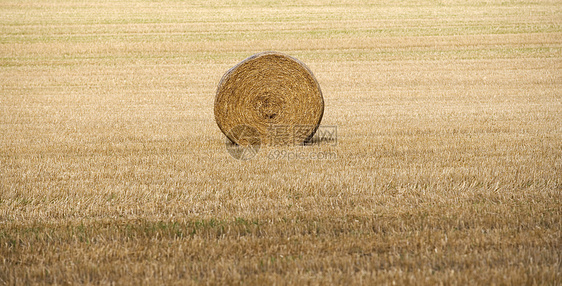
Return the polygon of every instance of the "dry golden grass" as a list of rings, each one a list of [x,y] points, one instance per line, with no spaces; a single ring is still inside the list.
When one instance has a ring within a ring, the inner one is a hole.
[[[193,1],[185,2],[116,1],[5,1],[0,6],[0,284],[352,284],[561,284],[562,163],[562,6],[559,1],[393,1],[296,1],[279,4],[269,1]],[[234,161],[225,150],[224,137],[213,120],[213,100],[218,81],[226,70],[251,54],[273,49],[299,58],[311,68],[320,83],[326,103],[323,125],[338,125],[338,146],[327,144],[283,149],[282,152],[335,152],[338,157],[327,160],[269,160],[267,148],[250,161]]]

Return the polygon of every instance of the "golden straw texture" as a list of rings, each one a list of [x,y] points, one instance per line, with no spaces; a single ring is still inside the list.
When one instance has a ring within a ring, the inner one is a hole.
[[[216,122],[223,133],[234,143],[239,144],[237,136],[230,131],[235,127],[241,125],[250,126],[258,130],[263,144],[300,144],[307,141],[313,136],[321,121],[324,108],[323,96],[318,83],[310,70],[301,62],[296,59],[278,52],[262,52],[254,55],[244,60],[226,72],[219,83],[216,96],[214,109]]]

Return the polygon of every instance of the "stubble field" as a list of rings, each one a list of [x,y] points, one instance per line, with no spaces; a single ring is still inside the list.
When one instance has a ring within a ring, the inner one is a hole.
[[[13,1],[0,2],[0,284],[304,284],[561,284],[562,159],[562,2],[554,1],[291,1],[278,4],[273,1],[102,1]],[[216,86],[224,72],[253,53],[270,50],[284,52],[306,63],[320,83],[326,104],[322,125],[337,127],[337,144],[321,142],[305,147],[265,147],[250,161],[235,160],[226,152],[224,136],[214,122],[213,107]]]

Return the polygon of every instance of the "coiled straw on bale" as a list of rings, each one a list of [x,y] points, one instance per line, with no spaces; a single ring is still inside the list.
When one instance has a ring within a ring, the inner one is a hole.
[[[248,130],[234,127],[241,126],[253,127],[259,135],[262,144],[297,144],[304,143],[311,139],[319,125],[323,115],[324,105],[323,97],[318,83],[312,73],[303,63],[296,59],[278,52],[262,52],[254,55],[244,60],[226,72],[219,83],[216,95],[214,110],[216,122],[221,130],[233,143],[240,144],[237,134],[233,134],[232,130]]]

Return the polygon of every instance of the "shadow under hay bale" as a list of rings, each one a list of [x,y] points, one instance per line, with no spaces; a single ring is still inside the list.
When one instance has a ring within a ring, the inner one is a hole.
[[[243,144],[247,142],[238,142],[239,137],[231,130],[238,130],[237,126],[250,126],[257,130],[261,139],[261,144],[269,145],[274,144],[279,145],[300,144],[311,139],[320,124],[324,109],[324,102],[320,86],[310,70],[299,60],[278,52],[262,52],[254,55],[244,60],[226,72],[219,83],[216,94],[214,110],[216,122],[223,133],[235,144]]]

